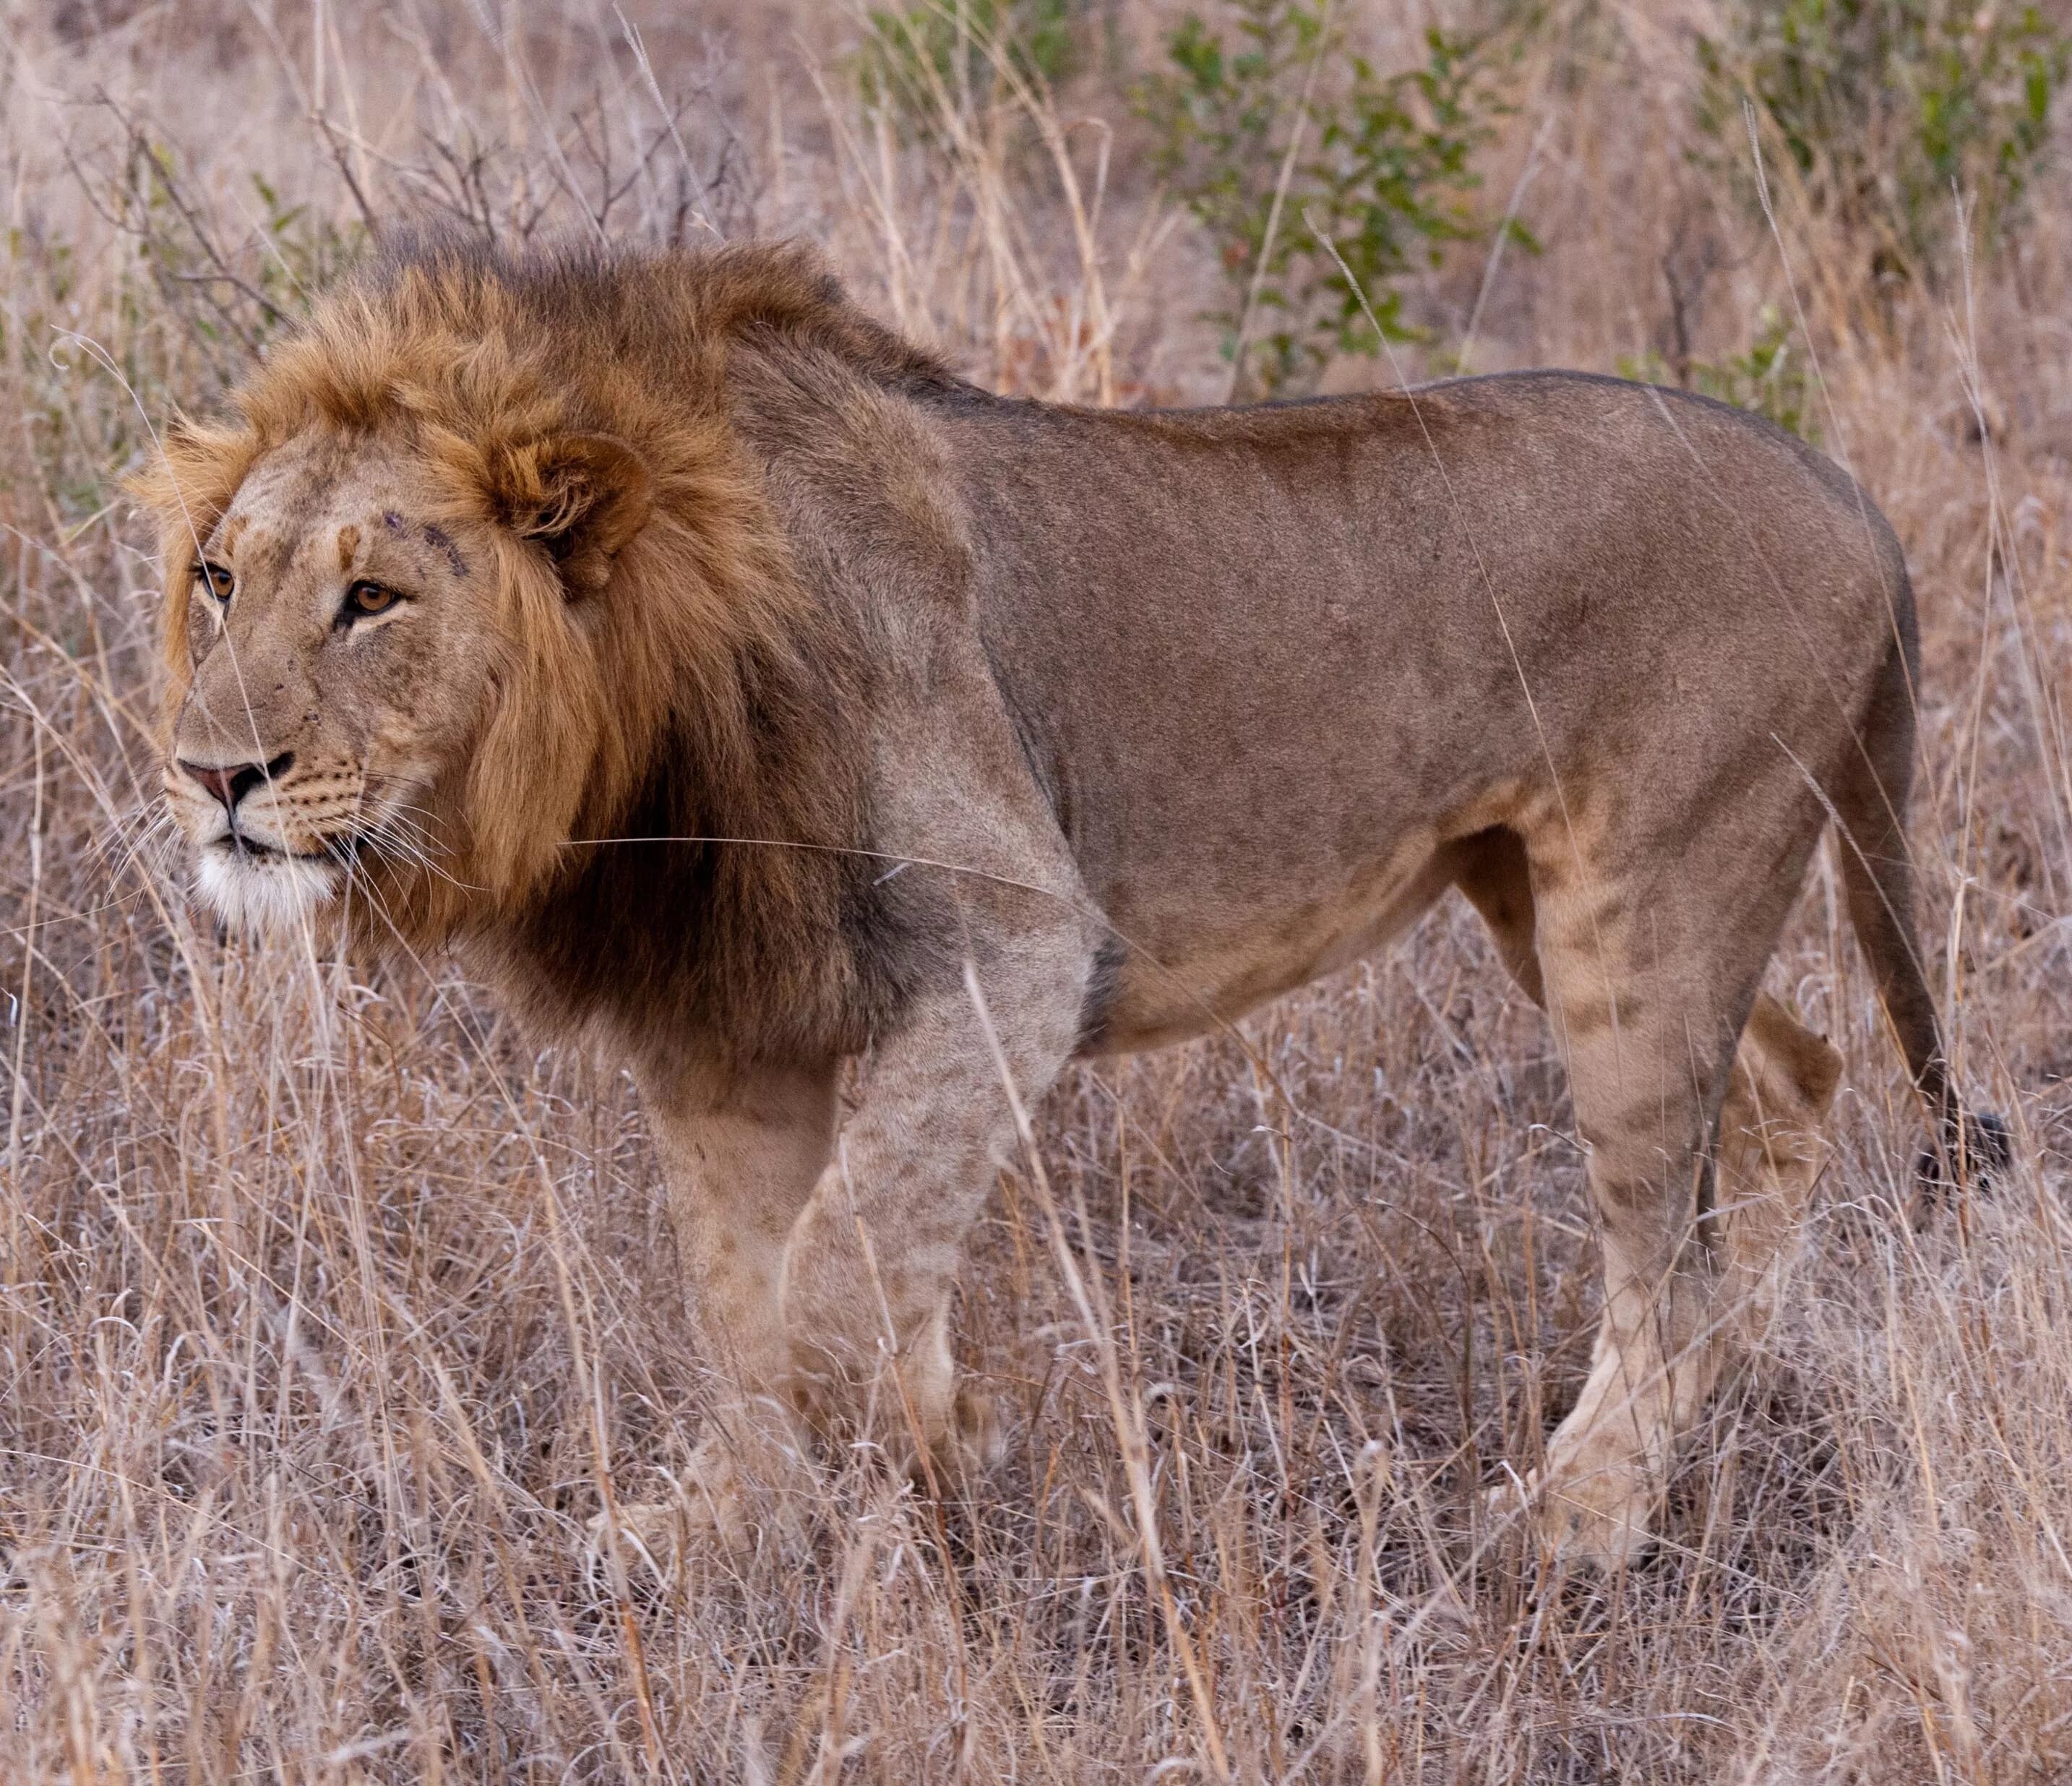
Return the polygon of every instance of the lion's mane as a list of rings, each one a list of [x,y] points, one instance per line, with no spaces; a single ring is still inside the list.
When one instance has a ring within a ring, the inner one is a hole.
[[[886,390],[951,392],[956,384],[940,364],[867,318],[806,248],[758,244],[656,256],[575,249],[512,257],[474,243],[432,239],[395,245],[331,297],[236,391],[227,417],[177,426],[138,490],[161,521],[167,570],[167,722],[187,690],[183,566],[265,452],[314,427],[419,451],[437,469],[451,513],[498,524],[495,702],[454,795],[465,829],[435,873],[393,860],[371,866],[370,940],[413,948],[465,939],[504,967],[508,988],[546,1019],[639,1024],[643,1004],[665,999],[731,1048],[752,1053],[857,1047],[899,1001],[912,962],[880,864],[854,853],[870,835],[861,739],[871,674],[852,623],[803,582],[730,411],[729,356],[747,347]],[[643,522],[611,555],[583,549],[572,516],[638,499]],[[625,454],[568,454],[563,443],[602,438]],[[617,837],[757,841],[606,843]]]

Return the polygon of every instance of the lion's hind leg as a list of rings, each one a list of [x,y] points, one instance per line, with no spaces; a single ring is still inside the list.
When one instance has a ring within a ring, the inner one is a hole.
[[[1717,1127],[1715,1216],[1722,1241],[1723,1301],[1734,1337],[1751,1345],[1758,1343],[1775,1315],[1783,1274],[1796,1257],[1807,1200],[1823,1158],[1822,1130],[1843,1066],[1840,1054],[1766,994],[1757,995],[1739,1039]],[[1451,861],[1457,883],[1487,924],[1507,967],[1523,991],[1544,1008],[1546,995],[1536,947],[1536,915],[1527,860],[1522,840],[1508,829],[1494,829],[1454,845]]]
[[[1457,847],[1458,883],[1486,920],[1521,986],[1548,1007],[1568,1070],[1602,1239],[1605,1300],[1592,1368],[1575,1407],[1549,1438],[1544,1463],[1526,1483],[1548,1546],[1610,1565],[1644,1545],[1678,1440],[1696,1422],[1737,1335],[1774,1295],[1818,1164],[1811,1130],[1825,1111],[1839,1064],[1832,1051],[1754,990],[1817,832],[1814,821],[1794,814],[1793,847],[1758,870],[1723,856],[1716,870],[1622,869],[1659,851],[1581,847],[1576,828],[1561,822],[1532,850],[1511,832],[1487,833]],[[1699,1220],[1709,1201],[1717,1220]]]
[[[1797,1022],[1774,998],[1758,994],[1739,1043],[1718,1126],[1715,1208],[1720,1245],[1720,1321],[1725,1340],[1749,1350],[1761,1345],[1778,1313],[1785,1278],[1799,1254],[1807,1204],[1825,1158],[1823,1126],[1840,1078],[1842,1057],[1827,1041]]]

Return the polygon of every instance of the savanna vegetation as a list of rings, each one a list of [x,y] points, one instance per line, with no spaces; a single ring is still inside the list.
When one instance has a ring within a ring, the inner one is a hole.
[[[831,0],[3,0],[0,59],[0,1777],[25,1781],[1090,1780],[2043,1782],[2072,1778],[2072,186],[2066,163],[2072,10],[1928,0],[919,0],[877,9]],[[1771,415],[1855,471],[1906,542],[1925,632],[1916,838],[1960,1080],[2011,1123],[2017,1163],[1990,1195],[1914,1206],[1918,1118],[1823,865],[1770,982],[1848,1060],[1803,1263],[1767,1349],[1718,1401],[1676,1479],[1657,1551],[1613,1580],[1560,1579],[1479,1512],[1481,1489],[1531,1459],[1585,1372],[1596,1275],[1579,1153],[1550,1037],[1464,907],[1442,909],[1395,955],[1259,1014],[1239,1037],[1077,1071],[1038,1113],[1037,1160],[1004,1177],[965,1280],[958,1350],[1008,1412],[1008,1459],[989,1480],[931,1500],[857,1459],[825,1478],[805,1543],[694,1558],[664,1582],[600,1562],[584,1537],[602,1497],[662,1486],[689,1452],[701,1392],[640,1113],[623,1077],[520,1033],[444,961],[391,969],[217,936],[193,907],[155,788],[155,565],[121,485],[176,409],[204,409],[357,257],[413,220],[519,241],[812,236],[869,304],[1000,391],[1128,406],[1378,388],[1457,371],[1558,364],[1684,384]],[[1149,1436],[1149,1496],[1127,1484],[1108,1372]]]

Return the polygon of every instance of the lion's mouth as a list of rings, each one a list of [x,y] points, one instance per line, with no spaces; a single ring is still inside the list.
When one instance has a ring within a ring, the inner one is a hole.
[[[327,863],[350,866],[357,858],[358,839],[327,840],[314,851],[294,851],[257,839],[242,832],[233,832],[212,841],[208,847],[220,851],[234,859],[256,862],[281,861]]]
[[[298,850],[253,835],[233,823],[232,827],[207,840],[200,847],[204,854],[212,852],[232,862],[255,865],[282,862],[295,862],[335,866],[349,870],[359,866],[372,841],[368,831],[358,829],[319,836],[314,848]]]
[[[315,850],[299,851],[259,840],[239,829],[225,833],[209,841],[198,853],[196,890],[219,917],[235,928],[258,933],[290,932],[320,907],[329,906],[343,891],[352,870],[354,859],[327,839]]]

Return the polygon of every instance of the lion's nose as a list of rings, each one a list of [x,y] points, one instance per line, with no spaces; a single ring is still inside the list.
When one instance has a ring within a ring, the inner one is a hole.
[[[292,752],[285,752],[263,763],[249,763],[211,767],[181,759],[178,767],[205,788],[231,813],[253,788],[282,777],[293,763]]]

